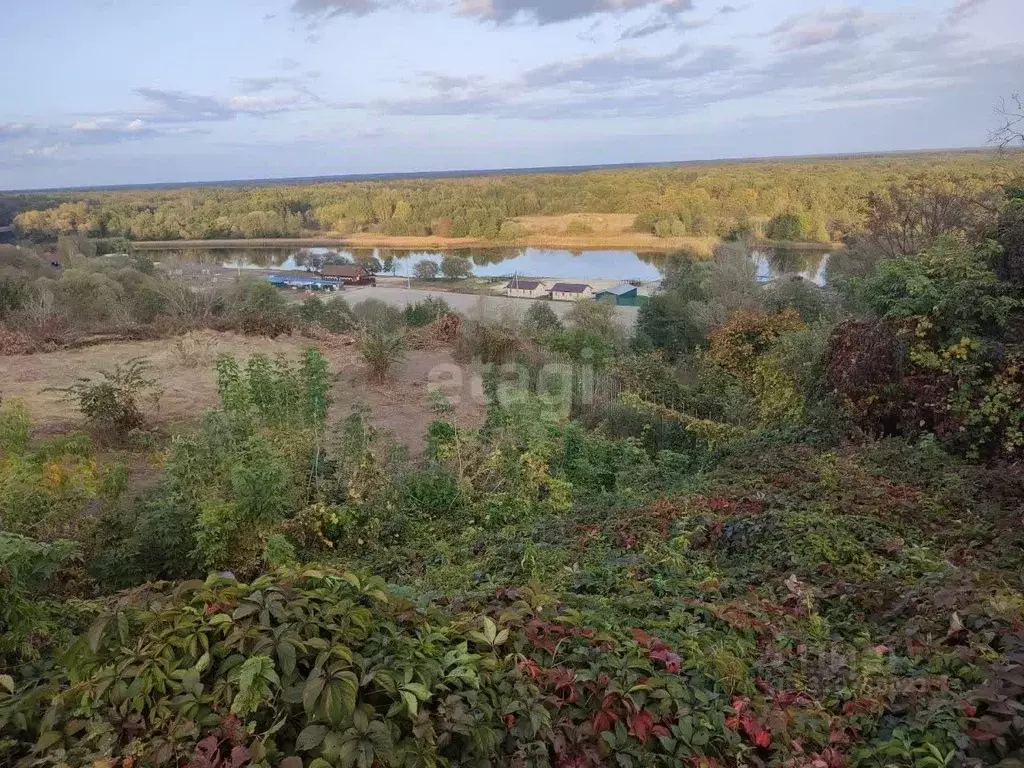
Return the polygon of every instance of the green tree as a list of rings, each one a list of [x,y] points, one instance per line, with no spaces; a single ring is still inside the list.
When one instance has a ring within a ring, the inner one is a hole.
[[[443,259],[440,266],[440,272],[445,278],[453,280],[460,279],[464,279],[472,275],[472,262],[467,258],[451,254],[446,254]]]
[[[414,274],[417,279],[422,280],[432,280],[436,279],[440,271],[437,263],[429,260],[422,260],[414,266]]]

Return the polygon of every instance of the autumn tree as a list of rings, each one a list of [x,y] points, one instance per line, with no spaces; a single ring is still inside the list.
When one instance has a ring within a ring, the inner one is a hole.
[[[979,223],[983,209],[978,195],[964,184],[951,181],[934,181],[914,180],[901,185],[891,185],[884,193],[871,193],[867,196],[868,216],[866,227],[868,240],[888,257],[906,256],[918,253],[944,235],[972,231]]]

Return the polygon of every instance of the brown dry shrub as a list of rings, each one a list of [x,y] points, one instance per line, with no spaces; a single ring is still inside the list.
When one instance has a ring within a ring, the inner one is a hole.
[[[38,346],[36,342],[24,333],[0,326],[0,356],[5,356],[23,354],[29,354],[38,350]]]
[[[455,343],[459,337],[461,330],[461,318],[457,315],[443,315],[437,320],[426,326],[412,330],[406,335],[408,348],[420,350],[447,346]]]

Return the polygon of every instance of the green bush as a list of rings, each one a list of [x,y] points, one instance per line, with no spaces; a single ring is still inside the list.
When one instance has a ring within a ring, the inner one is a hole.
[[[352,310],[353,315],[359,327],[364,331],[372,332],[391,333],[397,332],[404,325],[404,315],[401,309],[381,300],[370,298],[353,305]]]
[[[68,387],[60,390],[70,401],[74,402],[85,417],[88,424],[103,438],[112,441],[123,441],[134,431],[145,426],[145,419],[140,406],[140,400],[144,397],[157,401],[161,393],[156,388],[157,381],[149,377],[151,362],[144,358],[133,358],[107,371],[101,371],[99,382],[84,376]]]
[[[534,341],[540,341],[550,332],[561,330],[563,326],[561,321],[548,302],[537,301],[531,303],[524,316],[523,327],[524,333]]]
[[[369,369],[370,375],[378,381],[383,381],[388,377],[394,367],[405,359],[406,349],[406,340],[403,332],[389,332],[378,329],[364,331],[359,340],[359,349]]]
[[[49,597],[49,580],[64,566],[80,555],[80,548],[72,541],[62,540],[46,543],[0,530],[0,608],[0,668],[6,668],[8,663],[36,659],[55,635],[67,637],[73,628],[60,620],[60,604]]]
[[[454,312],[449,304],[441,298],[432,296],[406,306],[404,310],[404,323],[410,327],[422,327],[434,322],[442,317],[454,314]]]
[[[338,298],[323,300],[317,297],[313,297],[304,301],[299,310],[299,319],[303,322],[317,325],[332,333],[347,333],[357,328],[357,321],[352,310],[343,298]]]
[[[249,278],[239,280],[226,296],[227,316],[239,331],[248,335],[264,335],[273,338],[283,334],[289,334],[293,331],[294,317],[288,302],[279,291],[267,282]]]

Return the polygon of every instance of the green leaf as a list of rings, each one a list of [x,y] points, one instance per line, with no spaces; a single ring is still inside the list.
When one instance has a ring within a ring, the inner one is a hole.
[[[40,735],[34,749],[38,752],[42,752],[60,741],[62,737],[61,731],[49,731]]]
[[[301,731],[296,741],[296,749],[302,751],[311,751],[317,748],[322,742],[328,731],[327,725],[309,725]]]
[[[409,683],[401,687],[404,691],[412,692],[420,701],[427,701],[430,697],[430,692],[424,685],[417,683]]]
[[[329,731],[326,735],[321,745],[321,752],[326,759],[335,760],[339,757],[343,744],[342,735],[335,731]]]
[[[105,630],[109,621],[109,617],[105,617],[98,620],[91,625],[87,633],[88,646],[92,653],[97,653]]]
[[[493,620],[487,617],[484,617],[484,628],[483,635],[487,640],[488,644],[493,645],[497,634],[497,628]]]
[[[9,675],[3,674],[0,677],[0,687],[5,689],[9,692],[13,694],[15,690],[15,683],[13,677]]]
[[[325,685],[325,681],[320,670],[314,670],[310,674],[303,689],[302,698],[303,706],[307,714],[311,714],[314,711],[321,693]]]
[[[405,703],[411,717],[416,717],[418,710],[418,701],[416,696],[412,693],[404,689],[399,692],[400,693],[400,694]]]
[[[232,615],[232,619],[237,620],[244,618],[257,612],[260,610],[260,606],[254,603],[246,601],[235,610]]]
[[[294,646],[288,642],[282,642],[277,647],[277,654],[283,674],[287,677],[293,674],[296,668],[296,651]]]

